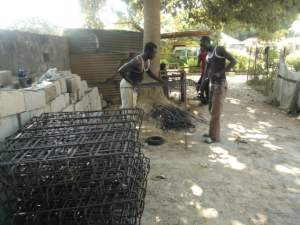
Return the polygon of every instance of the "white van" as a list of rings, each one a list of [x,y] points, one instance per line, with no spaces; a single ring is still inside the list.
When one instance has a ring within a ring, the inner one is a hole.
[[[176,46],[173,51],[173,53],[176,58],[183,59],[194,58],[198,58],[198,56],[200,51],[200,47],[192,46]]]

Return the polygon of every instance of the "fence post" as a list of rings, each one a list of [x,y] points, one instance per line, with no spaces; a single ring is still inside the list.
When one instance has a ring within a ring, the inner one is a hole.
[[[265,94],[268,95],[269,79],[269,52],[270,48],[268,45],[265,49],[265,63],[266,69],[265,67],[266,71],[266,77],[265,90]]]
[[[186,100],[186,75],[185,71],[181,71],[180,78],[180,84],[181,98],[181,102],[185,102]]]
[[[249,56],[248,65],[247,78],[247,82],[249,80],[250,70],[251,62],[252,50],[252,46],[250,49]]]
[[[257,45],[255,49],[255,54],[254,67],[254,74],[253,74],[255,78],[256,74],[257,64],[256,65],[257,61],[258,51]]]
[[[169,90],[168,81],[169,79],[167,74],[163,75],[161,77],[162,81],[163,79],[166,83],[167,84],[163,86],[163,90],[166,97],[169,98]]]

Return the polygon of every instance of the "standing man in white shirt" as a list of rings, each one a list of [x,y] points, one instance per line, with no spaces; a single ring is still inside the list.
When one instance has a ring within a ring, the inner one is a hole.
[[[123,79],[121,80],[120,87],[121,98],[122,104],[121,108],[135,108],[137,105],[137,99],[138,95],[137,91],[138,87],[144,79],[144,72],[151,78],[155,80],[163,83],[163,80],[157,76],[150,70],[151,62],[155,57],[157,53],[157,45],[149,41],[144,48],[144,52],[138,55],[127,63],[120,67],[119,72]]]

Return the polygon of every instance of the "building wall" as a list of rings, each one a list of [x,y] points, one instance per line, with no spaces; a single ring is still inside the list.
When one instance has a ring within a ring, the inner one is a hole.
[[[48,68],[52,67],[56,67],[60,70],[70,70],[68,41],[66,37],[53,36],[47,35],[42,35],[25,32],[14,31],[0,30],[0,70],[9,70],[16,74],[19,69],[24,69],[29,72],[32,76],[39,75],[45,72]]]

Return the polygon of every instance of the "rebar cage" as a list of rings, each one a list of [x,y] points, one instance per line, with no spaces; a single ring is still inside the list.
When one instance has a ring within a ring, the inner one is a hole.
[[[0,152],[0,188],[2,192],[0,196],[1,209],[0,214],[4,214],[3,225],[98,225],[134,225],[139,224],[143,213],[147,182],[147,177],[150,167],[150,162],[141,151],[141,145],[139,141],[139,133],[143,116],[143,111],[139,109],[124,109],[115,111],[91,112],[49,113],[34,118],[14,135],[6,139],[4,151]]]

